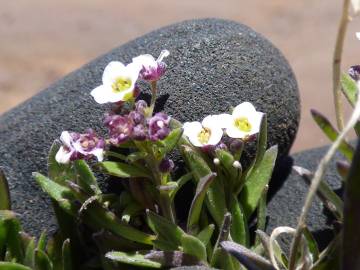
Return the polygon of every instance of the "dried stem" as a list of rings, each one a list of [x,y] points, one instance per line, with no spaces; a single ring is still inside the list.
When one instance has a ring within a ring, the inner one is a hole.
[[[297,227],[295,235],[292,242],[290,253],[289,266],[289,270],[294,270],[295,266],[296,256],[302,234],[302,230],[306,223],[306,218],[309,211],[312,203],[322,179],[328,164],[346,135],[354,126],[357,122],[360,116],[360,97],[356,103],[355,108],[349,121],[346,126],[335,141],[331,146],[326,154],[320,162],[312,180],[302,211]]]
[[[344,125],[343,106],[341,98],[341,86],[340,82],[341,76],[341,64],[344,41],[348,23],[350,18],[349,16],[350,0],[344,0],[341,19],[339,25],[336,42],[333,58],[333,89],[334,101],[336,117],[337,125],[340,131],[344,129]]]

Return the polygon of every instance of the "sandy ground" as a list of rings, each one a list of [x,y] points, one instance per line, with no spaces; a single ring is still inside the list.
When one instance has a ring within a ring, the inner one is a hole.
[[[315,108],[333,118],[331,86],[331,59],[341,4],[341,0],[273,0],[269,1],[257,0],[151,0],[108,0],[104,1],[86,0],[65,0],[59,1],[37,0],[20,0],[12,1],[0,0],[0,113],[10,109],[63,76],[101,54],[127,41],[159,27],[175,22],[193,18],[216,17],[231,19],[247,24],[270,39],[273,43],[281,49],[291,64],[298,79],[302,102],[302,115],[300,128],[293,152],[324,144],[328,142],[312,121],[309,110]],[[360,17],[350,25],[346,41],[344,61],[344,69],[351,65],[360,63],[360,41],[356,40],[354,33],[360,30]]]

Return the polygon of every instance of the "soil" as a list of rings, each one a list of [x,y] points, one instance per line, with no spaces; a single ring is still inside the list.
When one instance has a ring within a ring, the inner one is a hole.
[[[1,1],[0,17],[0,113],[5,112],[36,93],[58,79],[96,57],[125,42],[164,25],[192,18],[217,17],[235,20],[248,25],[271,40],[284,54],[293,68],[298,80],[302,102],[302,115],[299,133],[292,152],[329,143],[311,119],[309,110],[314,107],[334,120],[331,86],[331,61],[337,28],[337,23],[340,15],[341,1],[329,0],[273,0],[269,1],[255,0],[248,1],[242,0],[184,0],[180,1],[170,0],[137,0],[133,1],[117,0],[100,1],[96,0],[64,0],[60,2],[41,0]],[[346,39],[343,66],[345,71],[349,66],[359,63],[360,42],[355,37],[355,32],[360,30],[360,19],[355,19],[350,25]],[[350,110],[346,107],[347,115]]]

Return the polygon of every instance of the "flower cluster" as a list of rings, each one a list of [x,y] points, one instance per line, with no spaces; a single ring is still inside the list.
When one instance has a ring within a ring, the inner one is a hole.
[[[154,57],[148,54],[143,55],[133,58],[131,63],[127,65],[117,61],[112,61],[105,67],[102,79],[102,84],[94,89],[91,93],[96,102],[101,104],[106,103],[114,103],[122,101],[128,101],[135,98],[136,92],[136,83],[139,78],[149,81],[157,81],[165,73],[166,65],[162,60],[169,55],[169,51],[163,50],[155,61]]]
[[[263,114],[262,112],[258,112],[252,104],[248,102],[244,102],[235,107],[231,115],[230,114],[210,115],[204,118],[202,122],[187,122],[183,124],[184,134],[194,146],[201,147],[212,145],[218,145],[225,133],[228,137],[236,139],[247,139],[251,136],[259,132],[260,127]]]
[[[63,145],[60,148],[55,157],[56,161],[59,163],[66,164],[72,161],[83,158],[87,159],[95,156],[99,162],[103,160],[104,153],[105,141],[97,136],[94,131],[90,129],[84,134],[77,133],[73,132],[63,131],[60,137],[60,139]]]
[[[148,107],[145,101],[140,100],[135,103],[135,109],[128,114],[124,115],[110,115],[106,117],[104,122],[105,126],[109,129],[110,139],[109,138],[110,143],[114,145],[118,145],[123,143],[130,139],[141,141],[144,140],[148,140],[155,141],[164,139],[170,132],[169,124],[170,122],[170,117],[163,113],[157,113],[151,117],[146,117],[146,111]]]

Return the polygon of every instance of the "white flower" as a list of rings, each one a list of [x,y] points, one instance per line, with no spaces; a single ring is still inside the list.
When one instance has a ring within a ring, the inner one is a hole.
[[[226,130],[227,135],[232,138],[246,138],[250,136],[259,132],[260,127],[263,114],[262,112],[258,112],[252,104],[248,102],[244,102],[235,107],[231,115],[227,114],[220,115],[219,117],[222,123]]]
[[[360,0],[351,0],[352,6],[355,14],[359,12],[360,10]]]
[[[356,36],[359,41],[360,39],[360,32],[356,32]]]
[[[184,135],[187,136],[191,143],[195,146],[200,147],[208,145],[217,145],[220,141],[223,135],[222,124],[218,121],[221,120],[217,115],[210,115],[205,117],[202,122],[188,122],[184,123],[183,127],[184,131]]]
[[[158,58],[155,60],[155,59],[152,55],[148,54],[141,55],[136,57],[132,59],[133,63],[139,66],[141,71],[140,72],[140,77],[145,80],[150,81],[155,81],[159,80],[161,76],[165,73],[166,68],[166,64],[163,61],[164,58],[168,56],[170,54],[168,50],[163,50],[160,54]]]
[[[91,94],[94,98],[96,102],[101,104],[110,102],[113,103],[121,101],[127,101],[133,97],[133,93],[135,89],[135,85],[138,78],[140,70],[139,66],[132,63],[125,66],[122,62],[113,61],[108,64],[105,69],[102,78],[102,82],[103,84],[99,86],[92,90]]]

